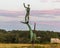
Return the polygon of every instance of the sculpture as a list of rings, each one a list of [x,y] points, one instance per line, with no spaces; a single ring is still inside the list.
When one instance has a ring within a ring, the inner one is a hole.
[[[34,33],[33,32],[30,25],[29,24],[29,18],[30,10],[29,5],[30,7],[29,3],[27,8],[25,5],[25,3],[23,3],[23,4],[26,9],[25,21],[26,22],[20,22],[26,24],[28,26],[30,33],[30,41],[33,42],[36,40],[36,34]]]
[[[23,3],[24,6],[26,10],[25,21],[27,23],[29,23],[29,18],[30,11],[30,7],[29,3],[27,8],[25,5],[25,3]]]

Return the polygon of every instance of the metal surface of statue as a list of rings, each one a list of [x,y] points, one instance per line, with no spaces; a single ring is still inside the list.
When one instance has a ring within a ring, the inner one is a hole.
[[[25,3],[23,3],[23,4],[26,9],[26,11],[25,22],[20,22],[27,25],[29,29],[30,35],[30,40],[32,44],[36,39],[36,34],[33,32],[31,27],[29,23],[29,16],[30,10],[29,5],[30,7],[29,3],[27,8],[25,5]]]
[[[36,40],[36,34],[34,33],[33,32],[30,25],[28,24],[26,25],[28,26],[30,33],[30,39],[31,43],[32,41]]]
[[[24,6],[26,10],[25,21],[27,23],[29,23],[29,18],[30,11],[30,7],[29,3],[27,8],[25,5],[25,3],[23,3]]]

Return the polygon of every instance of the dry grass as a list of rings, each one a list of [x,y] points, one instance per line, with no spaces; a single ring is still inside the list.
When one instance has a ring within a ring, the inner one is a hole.
[[[0,44],[0,48],[32,48],[32,45],[33,44]],[[33,48],[60,48],[60,44],[34,44],[33,46],[36,46]]]

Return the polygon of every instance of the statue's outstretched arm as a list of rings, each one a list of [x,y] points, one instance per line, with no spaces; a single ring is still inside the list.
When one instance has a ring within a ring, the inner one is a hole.
[[[25,5],[25,3],[23,3],[24,7],[27,8]]]

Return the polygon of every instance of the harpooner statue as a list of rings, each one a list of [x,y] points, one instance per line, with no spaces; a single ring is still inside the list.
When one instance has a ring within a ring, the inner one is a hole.
[[[29,24],[29,16],[30,12],[30,8],[29,5],[30,7],[29,3],[27,8],[25,5],[25,3],[23,3],[23,4],[26,9],[25,21],[26,22],[21,22],[27,25],[29,29],[30,33],[30,41],[32,41],[36,40],[36,34],[34,33],[33,32],[30,25]]]
[[[29,3],[27,8],[25,5],[25,3],[23,3],[24,6],[26,10],[25,21],[27,23],[29,23],[29,18],[30,11],[30,7]]]

